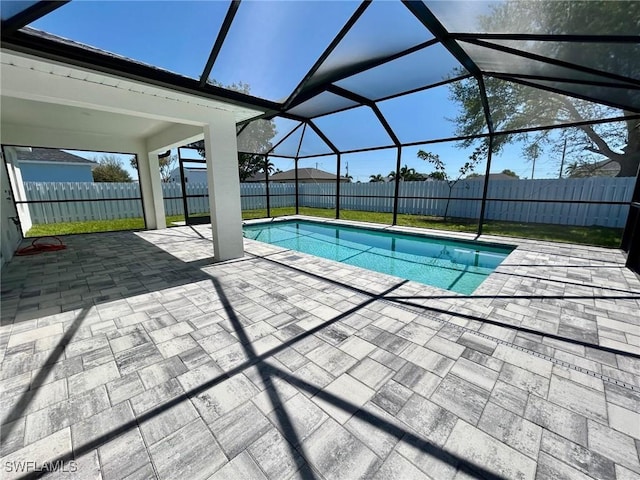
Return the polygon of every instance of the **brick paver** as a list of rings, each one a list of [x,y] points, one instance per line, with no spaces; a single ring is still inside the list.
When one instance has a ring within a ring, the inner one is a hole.
[[[618,250],[491,237],[481,239],[519,246],[472,295],[465,296],[245,239],[245,258],[212,264],[211,229],[201,226],[143,232],[124,232],[64,237],[68,250],[14,259],[2,269],[2,323],[0,327],[1,461],[6,478],[21,477],[18,461],[49,462],[74,460],[76,472],[59,473],[60,478],[257,478],[270,480],[292,478],[466,478],[479,475],[489,478],[640,478],[640,280],[624,267],[624,257]]]

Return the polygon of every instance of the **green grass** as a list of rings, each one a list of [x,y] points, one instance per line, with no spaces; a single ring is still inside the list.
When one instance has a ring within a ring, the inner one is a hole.
[[[545,224],[492,221],[486,221],[483,226],[483,234],[515,237],[559,242],[583,244],[618,248],[621,240],[623,229],[594,226],[588,227]],[[475,233],[477,229],[477,220],[469,219],[449,218],[446,222],[440,217],[403,214],[398,214],[398,225],[432,229]],[[392,213],[346,210],[341,210],[340,215],[341,219],[385,224],[392,224]],[[302,207],[299,214],[327,218],[335,218],[335,210],[318,208]],[[271,208],[272,217],[295,214],[295,208]],[[245,211],[243,215],[251,215],[250,211]]]
[[[142,218],[132,218],[128,219],[107,220],[97,221],[70,222],[47,224],[41,224],[33,225],[26,235],[28,237],[35,237],[84,233],[126,230],[131,230],[144,229],[145,226]]]
[[[483,233],[493,235],[508,236],[558,242],[564,242],[617,248],[620,244],[623,229],[593,226],[587,227],[526,223],[488,221],[484,223]],[[144,223],[142,218],[62,223],[35,225],[27,232],[27,237],[35,237],[70,234],[143,229]],[[401,214],[398,217],[398,225],[462,232],[476,232],[478,222],[471,219],[449,219],[445,222],[441,217]],[[390,225],[392,221],[392,213],[341,210],[341,219]],[[335,209],[301,207],[299,211],[301,215],[305,215],[326,218],[335,218]],[[266,214],[265,209],[242,211],[243,219],[265,218]],[[271,208],[271,215],[275,217],[295,214],[295,207]],[[184,215],[166,216],[167,225],[177,221],[184,221]]]
[[[127,219],[103,220],[76,222],[69,222],[33,225],[26,235],[27,238],[57,235],[77,234],[127,230],[140,230],[145,228],[144,221],[142,218],[131,218]],[[184,221],[184,216],[180,215],[178,216],[166,216],[167,226],[176,221]]]

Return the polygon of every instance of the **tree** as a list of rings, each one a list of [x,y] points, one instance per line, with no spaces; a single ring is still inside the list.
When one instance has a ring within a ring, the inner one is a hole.
[[[248,124],[240,133],[242,141],[239,145],[239,154],[238,156],[240,181],[243,182],[258,173],[265,171],[265,157],[257,152],[267,153],[273,147],[271,140],[277,134],[275,123],[271,120],[267,120],[259,119]],[[250,94],[250,85],[241,82],[229,85],[223,88],[247,94]],[[188,145],[188,147],[195,148],[204,159],[205,155],[204,141],[202,140]],[[223,87],[223,85],[215,80],[209,80],[208,83],[218,86]]]
[[[370,178],[369,183],[378,183],[385,182],[385,178],[380,174],[376,174],[374,175],[370,175]]]
[[[97,159],[93,159],[99,164],[92,170],[94,182],[132,182],[132,179],[130,175],[123,167],[123,162],[116,155],[104,155]]]
[[[516,173],[511,170],[507,169],[504,169],[501,173],[505,175],[511,176],[512,177],[519,178],[519,177]]]
[[[457,178],[450,178],[447,172],[444,163],[440,158],[439,155],[419,150],[416,155],[421,159],[431,163],[444,181],[448,187],[448,195],[443,218],[445,222],[447,221],[448,211],[454,186],[466,175],[474,170],[475,167],[482,157],[483,152],[481,150],[473,153],[470,157],[470,160],[459,169]]]
[[[418,181],[424,179],[422,174],[417,173],[414,168],[409,168],[406,164],[400,169],[398,178],[402,181]],[[388,176],[391,181],[395,181],[397,175],[396,171],[391,171]]]
[[[177,155],[170,155],[168,151],[165,155],[158,155],[159,169],[162,183],[168,183],[170,180],[171,174],[175,168],[176,163],[178,159]],[[135,169],[138,169],[137,159],[135,156],[130,159],[130,166]]]
[[[612,172],[604,168],[608,162],[603,162],[591,163],[579,160],[569,163],[565,168],[564,172],[567,177],[572,178],[600,177],[605,176],[609,177],[613,176]]]
[[[271,140],[276,134],[275,122],[259,120],[249,124],[242,132],[244,140],[243,148],[257,152],[268,152],[272,147]],[[265,155],[240,152],[238,156],[240,182],[242,182],[260,172],[264,172],[265,166]],[[200,140],[187,146],[197,149],[199,154],[204,158],[205,154],[204,141]]]
[[[430,179],[443,181],[446,180],[446,176],[444,172],[440,171],[433,171],[427,175],[427,178],[431,178]]]
[[[493,6],[489,14],[479,17],[480,31],[558,34],[571,33],[612,34],[637,31],[637,20],[640,16],[640,2],[613,2],[597,0],[573,5],[569,2],[546,0],[527,2],[509,0]],[[495,136],[493,143],[494,153],[499,153],[508,143],[523,142],[523,156],[530,161],[543,154],[560,159],[563,145],[567,141],[567,161],[594,163],[605,159],[620,165],[618,176],[635,176],[640,162],[640,130],[637,119],[619,123],[589,125],[560,129]],[[514,130],[549,125],[593,120],[622,115],[622,110],[535,88],[491,77],[485,77],[485,86],[496,131]],[[634,78],[640,76],[640,48],[637,43],[617,45],[590,43],[586,49],[582,43],[549,41],[545,42],[529,42],[524,48],[534,49],[537,54],[603,71],[608,71]],[[483,110],[475,79],[451,83],[450,98],[461,105],[461,112],[455,119],[458,136],[475,135],[486,131]],[[640,91],[630,88],[615,88],[619,103],[639,104]],[[553,76],[559,67],[530,61],[531,74]],[[589,91],[604,98],[610,94],[611,88],[589,85]],[[461,142],[462,148],[481,143],[487,146],[488,138],[481,140],[466,140]],[[575,77],[589,79],[589,74],[580,74]],[[514,42],[516,48],[521,44]]]
[[[276,170],[275,166],[272,162],[268,161],[266,164],[266,170],[269,174],[270,175],[276,172]]]

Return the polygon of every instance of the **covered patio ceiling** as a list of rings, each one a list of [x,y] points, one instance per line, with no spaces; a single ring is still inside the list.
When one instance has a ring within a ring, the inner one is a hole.
[[[377,133],[366,147],[391,147],[457,138],[461,132],[405,132],[407,125],[393,120],[402,105],[413,105],[416,111],[413,128],[420,120],[418,111],[429,111],[435,96],[442,95],[453,82],[470,83],[484,112],[484,127],[477,130],[477,137],[512,131],[502,120],[501,99],[487,95],[487,82],[499,83],[502,88],[528,88],[554,97],[609,107],[598,112],[608,120],[640,117],[640,71],[635,60],[640,54],[639,3],[631,1],[599,2],[573,1],[523,1],[283,2],[277,4],[261,2],[162,2],[160,9],[154,2],[105,4],[77,2],[2,2],[2,47],[206,97],[223,100],[263,111],[262,118],[283,117],[290,120],[281,139],[302,123],[306,124],[305,156],[360,150],[341,143],[333,131],[336,125],[350,124]],[[97,28],[125,33],[97,38],[87,32]],[[149,21],[146,33],[128,28],[145,19]],[[252,149],[240,132],[239,149]],[[535,127],[549,128],[558,123],[557,119]],[[579,123],[579,119],[565,118],[561,124]],[[145,42],[153,41],[154,49],[144,49]],[[89,9],[95,13],[92,20],[84,17]]]
[[[5,51],[2,56],[2,117],[4,142],[17,140],[14,130],[20,130],[21,136],[30,135],[34,132],[50,130],[58,136],[58,143],[33,146],[90,149],[114,143],[132,153],[136,151],[130,141],[146,140],[152,145],[163,142],[159,139],[174,130],[186,131],[191,129],[193,135],[202,136],[201,127],[215,111],[223,110],[232,112],[237,121],[243,121],[261,113],[257,110],[211,99],[205,99],[159,87],[151,86],[105,74],[99,74],[80,67],[69,66],[56,61]],[[64,144],[64,136],[74,137],[71,141],[79,144]]]

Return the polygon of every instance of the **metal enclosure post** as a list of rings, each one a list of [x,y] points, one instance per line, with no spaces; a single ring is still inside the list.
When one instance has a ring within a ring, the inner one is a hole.
[[[299,213],[299,178],[298,165],[300,152],[303,140],[304,140],[307,125],[306,122],[303,126],[303,128],[296,153],[295,160],[295,184],[296,206],[296,215],[300,214]]]
[[[265,181],[266,201],[267,217],[271,217],[270,210],[270,206],[269,185],[269,166],[268,155],[265,155]]]
[[[397,148],[397,154],[396,173],[395,180],[394,193],[393,216],[392,225],[397,225],[397,220],[399,197],[400,178],[401,160],[401,155],[402,149],[399,145]]]
[[[298,175],[298,159],[296,156],[295,161],[295,214],[299,216],[299,196]]]
[[[636,181],[630,204],[628,217],[626,222],[621,241],[621,249],[626,252],[629,252],[632,247],[633,233],[634,227],[640,220],[640,167],[636,176]]]
[[[494,136],[493,133],[490,133],[489,140],[489,147],[487,155],[487,162],[484,181],[482,197],[480,214],[478,223],[477,234],[478,236],[482,235],[483,227],[484,220],[486,212],[486,201],[487,197],[489,180],[492,157],[493,141]]]
[[[341,156],[339,152],[337,155],[337,164],[336,187],[336,198],[335,202],[336,214],[335,218],[338,219],[340,218],[340,196],[341,180],[340,176],[341,168]]]
[[[185,225],[189,225],[188,212],[188,206],[187,193],[183,160],[181,154],[181,150],[182,149],[178,148],[178,157],[180,173],[181,185],[182,192],[183,208],[185,220]]]
[[[629,208],[629,212],[622,238],[621,247],[627,254],[627,260],[625,266],[640,276],[640,167],[636,176],[636,183]]]

